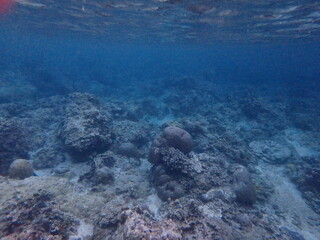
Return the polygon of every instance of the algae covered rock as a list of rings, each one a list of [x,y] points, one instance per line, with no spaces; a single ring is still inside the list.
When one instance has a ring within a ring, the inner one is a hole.
[[[27,160],[23,159],[18,159],[14,161],[13,161],[10,166],[9,169],[9,177],[15,179],[20,179],[20,180],[24,179],[33,175],[33,168],[31,162]]]

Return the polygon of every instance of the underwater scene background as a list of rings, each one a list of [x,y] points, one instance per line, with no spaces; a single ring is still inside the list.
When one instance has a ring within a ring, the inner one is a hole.
[[[58,1],[2,0],[0,4],[0,240],[7,240],[101,240],[143,239],[166,240],[272,240],[320,240],[320,40],[320,3],[316,1],[181,1],[177,0],[131,1]]]

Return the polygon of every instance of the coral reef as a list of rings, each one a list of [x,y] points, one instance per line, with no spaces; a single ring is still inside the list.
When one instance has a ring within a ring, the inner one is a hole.
[[[262,114],[266,113],[270,113],[265,106],[261,101],[261,99],[258,99],[255,97],[249,95],[245,97],[244,97],[239,101],[240,107],[241,110],[246,117],[250,119],[256,119]]]
[[[104,86],[99,92],[101,98],[85,93],[78,93],[49,97],[54,91],[39,94],[42,98],[26,96],[29,101],[9,102],[2,98],[0,106],[0,147],[1,175],[9,175],[9,165],[17,158],[26,158],[23,163],[33,163],[37,177],[29,177],[32,173],[30,167],[22,180],[0,176],[1,239],[95,239],[99,240],[148,239],[213,239],[234,240],[279,239],[286,240],[299,239],[318,240],[320,235],[319,220],[319,173],[319,101],[313,97],[292,99],[280,91],[274,91],[272,96],[261,86],[255,88],[243,86],[221,85],[213,81],[186,76],[133,84],[110,89],[101,80],[98,86],[91,85],[90,90]],[[44,74],[40,83],[34,89],[49,89],[44,80],[48,76]],[[56,93],[65,94],[60,85]]]
[[[254,141],[249,144],[250,148],[252,149],[254,153],[259,159],[260,160],[275,164],[283,164],[285,163],[291,159],[291,161],[294,157],[292,151],[287,147],[273,141],[267,140],[263,141]]]

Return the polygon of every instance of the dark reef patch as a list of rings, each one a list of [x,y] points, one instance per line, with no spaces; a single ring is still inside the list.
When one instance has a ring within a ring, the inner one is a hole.
[[[25,127],[19,121],[11,119],[0,119],[0,175],[7,175],[10,165],[15,159],[20,158],[28,158],[28,152],[29,148],[27,138],[27,131]]]
[[[69,96],[69,102],[66,107],[65,118],[61,131],[61,136],[66,149],[76,161],[86,160],[89,155],[95,152],[102,152],[108,149],[112,142],[111,122],[106,113],[101,110],[97,99],[93,96],[88,94],[75,93]]]

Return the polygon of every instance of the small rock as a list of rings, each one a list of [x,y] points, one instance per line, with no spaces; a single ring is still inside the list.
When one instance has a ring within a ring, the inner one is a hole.
[[[70,169],[68,167],[64,166],[58,166],[58,167],[54,169],[54,173],[60,175],[64,174],[70,171]]]
[[[118,153],[127,157],[134,158],[140,158],[142,155],[135,145],[129,142],[126,142],[121,144],[118,149]]]
[[[219,199],[224,200],[225,198],[224,191],[220,189],[212,189],[210,190],[206,193],[201,196],[202,199],[206,202],[212,201],[216,199]]]
[[[21,180],[29,177],[33,175],[33,169],[32,165],[28,160],[22,159],[18,159],[11,163],[11,164],[9,168],[9,177],[15,179],[19,179]]]

